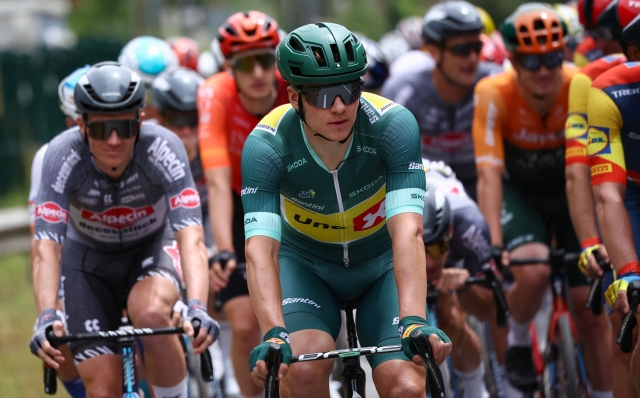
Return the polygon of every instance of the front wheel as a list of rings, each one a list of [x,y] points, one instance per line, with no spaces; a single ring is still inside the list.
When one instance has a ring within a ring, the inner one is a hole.
[[[576,344],[573,338],[569,317],[565,316],[559,317],[555,332],[556,336],[556,341],[555,346],[550,344],[548,359],[545,369],[545,374],[551,375],[548,380],[552,382],[547,387],[548,397],[553,398],[578,398],[586,396],[586,386],[583,385],[580,380],[578,358]]]

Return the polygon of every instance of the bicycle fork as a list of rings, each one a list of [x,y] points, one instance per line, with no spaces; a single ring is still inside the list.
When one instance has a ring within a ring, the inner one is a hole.
[[[122,361],[123,381],[123,398],[140,398],[137,374],[135,362],[134,337],[128,336],[117,339],[118,346]]]
[[[348,357],[343,359],[343,363],[344,369],[341,376],[346,398],[366,398],[366,374],[360,365],[360,361],[359,357]],[[346,316],[346,328],[348,348],[353,349],[358,347],[355,323],[353,315],[353,306],[346,304],[344,308]]]

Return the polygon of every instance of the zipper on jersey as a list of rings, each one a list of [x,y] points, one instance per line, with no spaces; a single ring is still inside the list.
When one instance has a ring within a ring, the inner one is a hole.
[[[347,225],[344,218],[344,208],[342,200],[338,177],[338,170],[330,171],[333,176],[333,180],[335,189],[341,218],[344,225]],[[349,267],[348,248],[348,243],[344,241],[346,241],[346,229],[343,230],[343,260],[345,267]]]

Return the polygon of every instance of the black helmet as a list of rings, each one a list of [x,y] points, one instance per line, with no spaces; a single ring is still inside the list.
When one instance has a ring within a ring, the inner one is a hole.
[[[622,27],[619,20],[618,15],[618,1],[617,0],[610,2],[600,14],[597,20],[597,26],[600,28],[609,29],[612,39],[618,41],[622,41]]]
[[[388,63],[377,42],[359,33],[354,33],[364,45],[367,56],[367,72],[363,77],[364,83],[362,87],[365,90],[372,90],[381,88],[383,84],[389,76],[389,70]]]
[[[452,212],[448,201],[444,193],[427,183],[423,216],[423,239],[425,246],[442,240],[447,241],[452,237],[450,236],[452,221]]]
[[[484,30],[484,26],[476,8],[471,4],[465,1],[448,1],[448,2],[437,4],[430,8],[423,19],[422,26],[422,37],[425,43],[440,43],[447,39],[468,34],[480,33]]]
[[[74,89],[74,99],[78,113],[84,115],[88,113],[107,114],[123,113],[143,109],[145,102],[145,91],[143,83],[138,74],[116,62],[102,62],[92,66],[79,80]]]
[[[203,83],[203,78],[196,72],[187,68],[182,67],[166,72],[154,79],[151,85],[151,96],[154,106],[161,112],[192,112],[197,110],[197,106],[196,99],[198,87]]]

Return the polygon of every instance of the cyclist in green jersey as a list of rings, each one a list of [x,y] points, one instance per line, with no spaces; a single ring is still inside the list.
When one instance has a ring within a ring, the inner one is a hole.
[[[328,379],[333,365],[331,361],[293,364],[288,370],[292,349],[296,354],[333,350],[340,327],[339,302],[356,299],[358,334],[362,346],[402,344],[405,353],[384,354],[369,358],[375,384],[381,396],[425,397],[425,373],[409,349],[410,332],[420,328],[429,338],[436,361],[442,362],[451,350],[451,343],[444,333],[426,323],[426,282],[424,245],[422,241],[422,219],[425,185],[416,120],[408,110],[382,97],[360,92],[367,65],[364,47],[357,37],[339,24],[319,23],[300,27],[289,34],[277,48],[278,70],[288,82],[289,104],[276,108],[259,123],[245,143],[242,159],[244,217],[248,283],[251,299],[264,335],[264,342],[252,351],[250,361],[253,380],[261,386],[267,374],[265,360],[269,342],[281,344],[284,359],[279,372],[283,396],[329,397]]]

